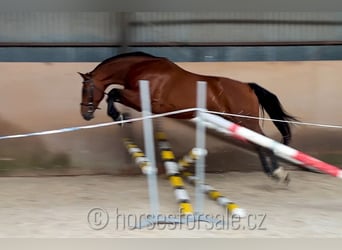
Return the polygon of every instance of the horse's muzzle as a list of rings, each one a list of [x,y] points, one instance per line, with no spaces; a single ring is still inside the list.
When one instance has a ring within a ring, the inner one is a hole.
[[[94,117],[93,113],[84,113],[86,114],[82,114],[83,118],[88,121],[94,118]]]

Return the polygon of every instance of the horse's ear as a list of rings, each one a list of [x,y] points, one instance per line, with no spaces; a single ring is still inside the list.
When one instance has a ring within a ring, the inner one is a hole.
[[[89,78],[87,74],[80,73],[82,72],[77,72],[82,78],[84,80],[90,79]]]

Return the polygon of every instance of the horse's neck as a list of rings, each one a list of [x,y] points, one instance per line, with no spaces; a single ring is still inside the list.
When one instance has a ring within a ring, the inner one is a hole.
[[[92,72],[92,76],[99,81],[106,87],[107,87],[112,84],[116,84],[125,87],[126,82],[125,81],[126,76],[132,65],[139,63],[146,60],[146,58],[123,58],[121,59],[111,61],[113,62],[108,62],[108,63],[101,66]]]

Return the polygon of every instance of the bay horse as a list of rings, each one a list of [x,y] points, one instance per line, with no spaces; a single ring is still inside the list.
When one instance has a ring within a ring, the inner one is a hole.
[[[114,103],[120,103],[141,112],[141,107],[139,87],[139,80],[148,80],[150,87],[152,113],[156,114],[196,107],[196,95],[197,81],[207,81],[207,110],[212,111],[259,117],[261,109],[266,111],[272,119],[279,120],[273,122],[281,134],[285,145],[289,144],[291,137],[291,130],[289,124],[281,121],[297,120],[285,111],[276,95],[255,83],[246,83],[224,77],[202,75],[193,73],[185,70],[166,58],[154,56],[143,52],[133,52],[118,55],[107,59],[96,66],[90,73],[79,73],[83,79],[81,113],[85,120],[90,120],[94,118],[94,113],[102,99],[107,95],[107,114],[115,121],[123,119],[123,115],[116,108]],[[278,166],[277,159],[272,152],[267,152],[262,148],[256,145],[255,146],[265,173],[276,180],[289,183],[289,175],[283,168]],[[259,120],[229,116],[221,116],[224,118],[259,133],[264,134],[259,124]],[[188,112],[169,116],[178,119],[191,119],[195,117],[195,112]],[[113,88],[108,94],[104,90],[112,84],[121,85],[122,88]]]

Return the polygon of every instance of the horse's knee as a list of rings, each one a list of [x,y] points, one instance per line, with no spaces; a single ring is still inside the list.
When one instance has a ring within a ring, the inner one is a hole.
[[[109,93],[108,91],[107,98],[107,102],[119,102],[120,100],[121,94],[121,90],[116,88],[113,88]]]

